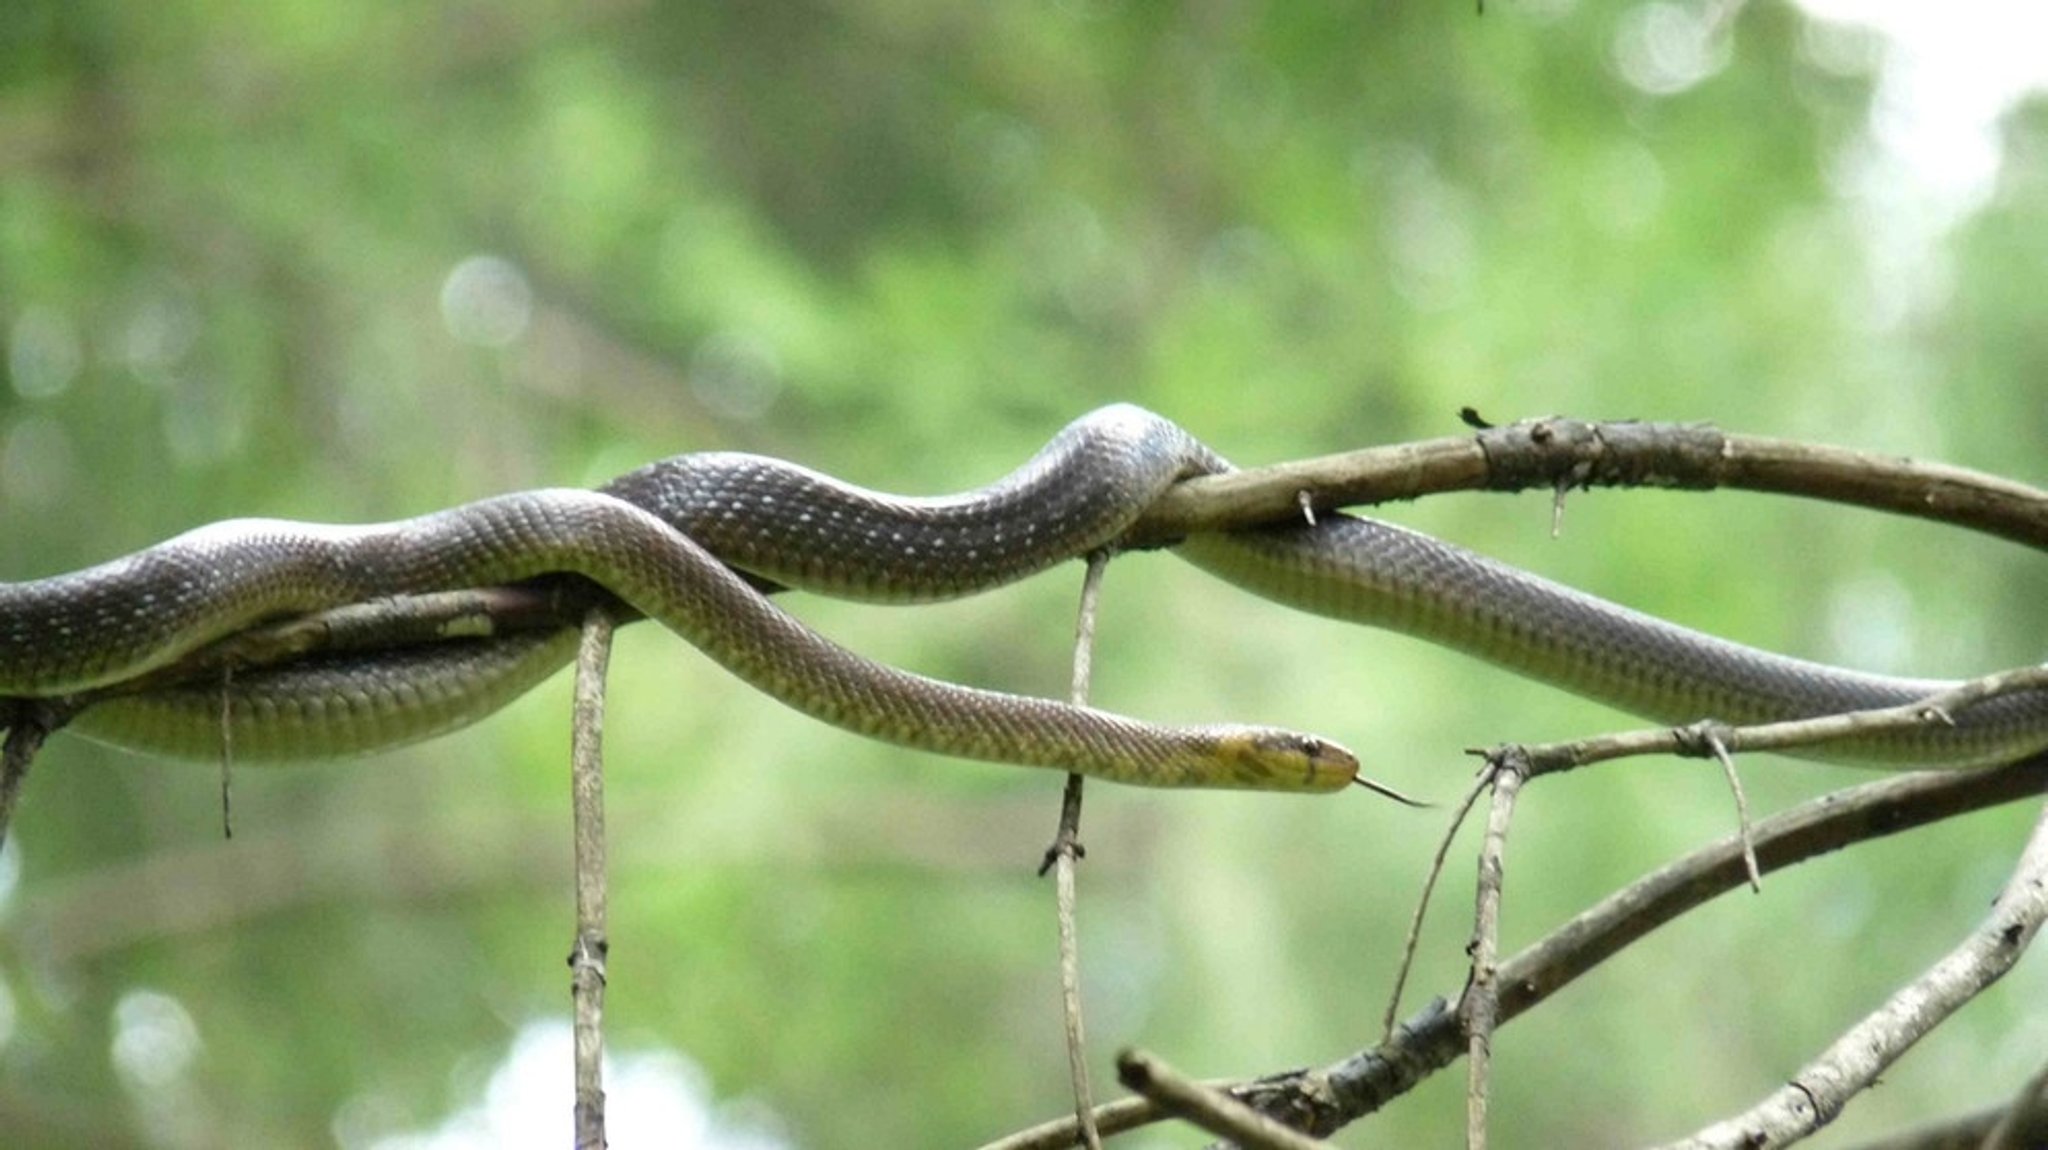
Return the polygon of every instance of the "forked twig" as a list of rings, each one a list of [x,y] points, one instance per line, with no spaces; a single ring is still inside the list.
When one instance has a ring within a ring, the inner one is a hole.
[[[1387,1007],[1382,1020],[1382,1042],[1393,1041],[1401,999],[1418,950],[1421,932],[1431,900],[1457,833],[1491,780],[1491,765],[1480,771],[1450,819],[1428,869],[1411,918]]]

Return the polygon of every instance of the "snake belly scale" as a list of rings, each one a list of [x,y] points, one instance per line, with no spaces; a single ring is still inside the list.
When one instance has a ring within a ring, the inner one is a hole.
[[[1076,420],[1020,469],[987,487],[936,499],[876,494],[779,460],[728,453],[687,454],[647,466],[594,492],[528,491],[382,527],[338,528],[246,520],[203,529],[101,567],[31,583],[0,584],[0,694],[54,695],[131,676],[257,619],[376,596],[502,581],[566,569],[590,577],[691,640],[742,677],[810,713],[856,731],[945,753],[1082,770],[1134,783],[1320,790],[1342,785],[1356,767],[1348,751],[1320,739],[1257,727],[1164,728],[1082,708],[938,683],[874,664],[811,633],[756,593],[784,586],[870,601],[927,601],[983,591],[1115,542],[1168,485],[1230,465],[1173,423],[1136,407],[1118,404]],[[1859,674],[1728,643],[1576,592],[1429,537],[1360,517],[1327,516],[1317,525],[1198,535],[1176,548],[1181,557],[1242,587],[1296,608],[1418,635],[1659,721],[1762,721],[1912,701],[1951,684]],[[556,633],[315,660],[238,677],[229,688],[238,755],[296,758],[364,752],[457,727],[501,705],[566,661],[574,641]],[[1972,708],[1952,727],[1863,740],[1824,753],[1854,761],[1972,766],[2048,747],[2048,693],[2027,692]],[[86,732],[120,744],[184,754],[218,753],[221,689],[196,686],[107,699],[79,718]]]

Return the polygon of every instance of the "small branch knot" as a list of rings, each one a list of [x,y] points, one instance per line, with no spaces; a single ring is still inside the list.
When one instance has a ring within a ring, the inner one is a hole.
[[[1726,754],[1729,744],[1734,738],[1734,728],[1719,720],[1703,719],[1691,724],[1670,728],[1676,744],[1673,752],[1682,758],[1717,758]]]

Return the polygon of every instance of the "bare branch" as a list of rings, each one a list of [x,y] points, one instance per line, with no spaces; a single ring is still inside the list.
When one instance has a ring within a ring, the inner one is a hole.
[[[1728,435],[1722,485],[1734,488],[1828,500],[1961,526],[2036,548],[2048,547],[2048,491],[1974,470],[1840,448],[1757,436]]]
[[[1732,755],[1718,732],[1709,730],[1705,733],[1704,740],[1721,769],[1735,801],[1738,829],[1744,848],[1744,860],[1752,892],[1761,892],[1761,877],[1756,860],[1753,843],[1751,819],[1746,793]]]
[[[1821,797],[1756,824],[1753,844],[1764,873],[1854,844],[1886,837],[1951,817],[2048,791],[2048,754],[2002,768],[1956,772],[1924,772],[1893,776]],[[1706,901],[1748,881],[1740,837],[1732,835],[1662,867],[1597,904],[1499,965],[1499,1024],[1509,1022],[1639,938]],[[1464,1048],[1457,1018],[1438,1003],[1407,1022],[1393,1040],[1306,1075],[1333,1098],[1333,1105],[1310,1130],[1325,1135],[1375,1109],[1454,1060]]]
[[[1081,1145],[1078,1120],[1071,1114],[1005,1136],[982,1146],[978,1150],[1064,1150]],[[1090,1113],[1094,1125],[1102,1135],[1112,1136],[1158,1122],[1170,1116],[1148,1097],[1123,1098],[1097,1107]],[[1215,1090],[1238,1090],[1243,1083],[1212,1082],[1204,1084]]]
[[[1992,913],[1970,936],[1917,979],[1900,988],[1882,1007],[1849,1029],[1783,1087],[1746,1112],[1669,1145],[1675,1150],[1755,1150],[1788,1144],[1832,1122],[1853,1096],[1866,1088],[1920,1038],[2012,968],[2048,915],[2048,811],[2043,812],[2010,880],[1993,905]]]
[[[572,737],[572,798],[574,829],[576,931],[571,953],[574,1048],[574,1142],[578,1150],[602,1150],[606,1145],[602,1060],[603,1050],[602,1017],[608,965],[606,844],[604,826],[602,752],[606,676],[613,629],[604,609],[594,608],[587,614],[578,656]]]
[[[1484,1150],[1487,1144],[1487,1116],[1490,1087],[1491,1043],[1498,1015],[1497,995],[1499,922],[1503,894],[1507,838],[1519,793],[1527,775],[1527,758],[1518,747],[1507,747],[1488,759],[1488,773],[1494,791],[1477,867],[1475,920],[1470,951],[1472,960],[1471,975],[1460,1009],[1467,1040],[1468,1075],[1466,1139],[1468,1150]]]
[[[1065,785],[1056,841],[1046,854],[1055,876],[1063,1025],[1076,1118],[1082,1142],[1090,1150],[1101,1150],[1101,1138],[1094,1122],[1094,1103],[1087,1067],[1078,952],[1077,903],[1077,868],[1085,852],[1079,840],[1079,825],[1083,802],[1084,777],[1070,772]],[[1087,705],[1092,685],[1092,656],[1101,585],[1111,554],[1107,549],[1089,555],[1077,617],[1070,699],[1077,705]]]
[[[2048,792],[2048,754],[2007,766],[1981,770],[1901,774],[1826,795],[1757,823],[1752,843],[1765,873],[1843,848],[1901,833],[1935,822]],[[1740,836],[1729,836],[1657,870],[1596,904],[1541,940],[1498,964],[1499,1026],[1512,1021],[1645,934],[1748,880]],[[1310,1115],[1299,1127],[1323,1137],[1374,1111],[1456,1060],[1464,1049],[1462,1024],[1440,997],[1398,1027],[1393,1038],[1327,1066],[1228,1087],[1263,1111]],[[988,1144],[983,1150],[1046,1150],[1074,1145],[1074,1119],[1068,1115]],[[1094,1117],[1105,1136],[1159,1120],[1159,1110],[1146,1103],[1124,1099],[1098,1108]]]
[[[1716,753],[1716,746],[1728,753],[1808,749],[1834,742],[1908,732],[1931,725],[1946,725],[1963,709],[2003,695],[2048,688],[2048,666],[2032,666],[1996,673],[1963,682],[1930,697],[1897,706],[1735,727],[1709,721],[1680,728],[1651,728],[1528,747],[1531,778],[1629,757],[1664,754],[1704,757]]]
[[[1250,1150],[1324,1150],[1328,1144],[1302,1134],[1254,1110],[1229,1095],[1185,1079],[1164,1062],[1141,1050],[1124,1050],[1117,1059],[1120,1079],[1126,1087],[1143,1095],[1168,1112]]]
[[[37,700],[0,701],[4,706],[4,726],[7,732],[4,742],[0,742],[0,845],[4,845],[35,755],[50,732],[60,726],[65,718]]]
[[[1832,447],[1722,432],[1708,424],[1593,422],[1548,417],[1482,430],[1473,435],[1361,450],[1189,480],[1163,495],[1131,532],[1137,545],[1153,545],[1197,532],[1280,522],[1300,514],[1300,493],[1308,491],[1315,510],[1415,499],[1423,495],[1462,490],[1522,491],[1601,486],[1643,486],[1691,490],[1742,489],[1828,500],[1958,525],[2038,548],[2048,547],[2048,492],[1982,472]]]

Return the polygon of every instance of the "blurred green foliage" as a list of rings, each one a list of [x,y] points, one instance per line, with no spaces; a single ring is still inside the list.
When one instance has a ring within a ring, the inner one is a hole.
[[[1870,255],[1876,222],[1842,173],[1866,143],[1875,42],[1767,3],[1703,32],[1694,5],[1530,0],[1492,5],[1032,4],[131,4],[13,0],[0,13],[0,579],[53,574],[231,515],[385,519],[516,487],[586,483],[677,450],[758,449],[890,490],[953,491],[1005,471],[1071,416],[1115,398],[1153,406],[1247,463],[1457,431],[1454,412],[1674,418],[1950,459],[2040,482],[2048,352],[2035,303],[2048,246],[2048,115],[2012,116],[2001,185],[1912,285]],[[10,1145],[370,1145],[470,1105],[521,1026],[567,1013],[566,699],[560,682],[473,732],[380,760],[235,775],[236,837],[221,842],[215,772],[58,739],[43,756],[0,872],[0,1140]],[[960,1145],[1063,1110],[1049,889],[1031,876],[1056,812],[1058,779],[871,747],[759,700],[645,627],[623,639],[612,691],[613,943],[608,1024],[615,1049],[683,1051],[719,1097],[766,1109],[801,1146]],[[1496,1128],[1511,1145],[1615,1144],[1673,1135],[1757,1097],[1977,919],[2027,824],[2014,809],[1822,860],[1667,928],[1499,1038]],[[1143,793],[1093,789],[1082,929],[1097,1047],[1140,1041],[1205,1076],[1314,1063],[1370,1043],[1437,820],[1371,802]],[[1935,528],[1782,501],[1628,493],[1576,499],[1554,544],[1542,500],[1435,500],[1400,517],[1649,610],[1776,649],[1934,674],[2038,660],[2045,616],[2038,560]],[[1111,572],[1096,699],[1147,717],[1288,722],[1360,746],[1379,778],[1441,798],[1466,784],[1465,745],[1604,730],[1616,716],[1409,642],[1289,616],[1153,556]],[[1730,829],[1729,803],[1711,769],[1650,762],[1538,787],[1513,844],[1507,946],[1519,945],[1640,871]],[[805,615],[862,650],[948,678],[1058,694],[1074,582],[1065,572],[983,601],[906,611],[801,602]],[[1840,1123],[1843,1138],[2003,1098],[2040,1057],[2039,963],[1965,1011]],[[1449,1144],[1462,1119],[1454,1073],[1351,1136],[1378,1144]],[[1855,780],[1854,772],[1758,760],[1748,785],[1767,809]],[[1422,994],[1459,989],[1463,905],[1448,897],[1423,941]]]

